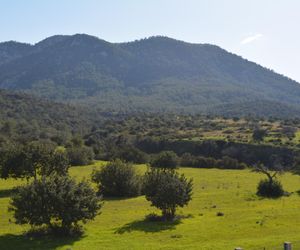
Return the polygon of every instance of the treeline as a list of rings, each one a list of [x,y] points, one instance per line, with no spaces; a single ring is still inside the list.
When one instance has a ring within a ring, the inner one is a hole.
[[[300,119],[275,120],[275,118],[264,120],[253,118],[241,118],[235,117],[231,119],[197,115],[187,115],[181,116],[169,114],[163,115],[145,114],[141,113],[129,116],[124,114],[85,113],[84,109],[58,104],[51,106],[50,103],[23,95],[0,92],[0,104],[6,108],[0,111],[0,150],[21,147],[31,142],[38,142],[51,144],[56,147],[60,146],[67,150],[71,165],[86,165],[94,159],[103,160],[121,159],[128,162],[139,163],[150,163],[153,157],[163,151],[173,151],[177,156],[181,165],[195,167],[210,167],[239,169],[261,163],[270,167],[275,156],[279,159],[282,165],[288,167],[293,165],[294,159],[299,155],[299,144],[295,136],[300,127]],[[216,133],[220,131],[226,135],[221,139],[210,139],[205,137],[206,131]],[[269,134],[273,135],[266,144],[263,139]],[[241,142],[239,138],[248,134],[248,139]],[[271,127],[276,123],[276,129]],[[232,133],[237,137],[231,137]],[[230,124],[230,129],[226,128]]]
[[[137,147],[143,151],[151,154],[158,153],[161,151],[168,150],[173,151],[180,156],[186,153],[189,153],[194,156],[201,156],[207,158],[221,159],[225,157],[235,159],[240,162],[245,163],[250,166],[260,162],[268,166],[272,164],[272,160],[274,156],[281,159],[281,164],[288,167],[292,165],[296,156],[300,153],[296,150],[284,147],[278,147],[269,145],[253,144],[245,144],[220,140],[186,141],[188,140],[167,140],[155,139],[147,137],[137,142]],[[218,166],[218,163],[213,165]]]
[[[233,142],[229,142],[224,140],[204,140],[200,141],[174,140],[159,139],[152,137],[149,137],[138,140],[130,141],[119,138],[115,140],[111,139],[105,146],[101,146],[94,144],[89,145],[95,148],[96,153],[95,158],[101,160],[110,160],[118,158],[130,162],[137,163],[137,164],[150,162],[156,155],[164,151],[172,151],[176,156],[179,163],[183,166],[202,168],[241,169],[261,163],[272,168],[274,162],[274,158],[279,159],[281,165],[287,169],[293,166],[295,159],[300,155],[299,150],[291,148],[259,144],[245,144]]]
[[[51,174],[50,170],[59,174],[65,174],[70,166],[86,165],[91,163],[94,159],[94,154],[92,149],[82,144],[82,139],[74,138],[66,147],[57,146],[55,143],[47,141],[42,142],[40,141],[35,141],[20,145],[11,145],[5,148],[0,148],[0,178],[7,178],[11,177],[16,178],[29,178],[33,177],[36,179],[38,175],[49,175]]]

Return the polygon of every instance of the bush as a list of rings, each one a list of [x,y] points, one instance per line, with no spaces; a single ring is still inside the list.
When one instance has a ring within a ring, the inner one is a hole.
[[[174,218],[177,206],[182,207],[188,204],[191,199],[192,191],[192,180],[188,180],[183,174],[179,175],[176,171],[172,170],[162,169],[157,168],[153,168],[145,174],[144,180],[143,191],[145,195],[147,200],[151,202],[152,206],[154,206],[162,210],[162,214],[165,219],[169,220]]]
[[[253,140],[258,141],[263,141],[264,137],[267,135],[267,131],[264,129],[263,129],[258,128],[254,129],[252,136]]]
[[[94,153],[92,149],[86,146],[74,146],[67,149],[68,156],[70,160],[70,164],[73,166],[87,165],[91,163],[93,163],[92,162],[94,158]]]
[[[246,167],[246,165],[242,163],[239,163],[239,161],[230,157],[226,156],[223,156],[221,160],[218,160],[217,164],[219,168],[224,169],[245,169]]]
[[[276,198],[280,197],[284,195],[284,191],[282,186],[280,182],[276,180],[274,180],[271,182],[267,179],[260,181],[257,188],[257,195],[264,197],[272,198]]]
[[[180,165],[182,166],[189,167],[194,167],[195,165],[195,156],[194,156],[189,153],[183,153],[185,154],[181,155],[180,161]]]
[[[195,167],[200,168],[213,168],[217,166],[217,162],[214,158],[208,157],[208,158],[200,156],[195,158]]]
[[[172,151],[163,151],[160,153],[152,160],[151,165],[152,167],[161,168],[166,168],[175,169],[177,166],[178,162],[178,158],[176,154]]]
[[[100,197],[99,199],[93,189],[85,181],[78,183],[68,176],[51,175],[50,177],[46,178],[44,177],[40,180],[36,180],[29,184],[18,188],[15,195],[12,198],[10,205],[9,210],[12,211],[17,224],[29,224],[32,226],[41,226],[45,225],[51,228],[58,227],[62,228],[64,233],[69,233],[73,227],[78,227],[78,221],[85,222],[94,218],[101,207]]]
[[[181,160],[181,164],[182,166],[198,168],[212,168],[216,166],[216,160],[212,158],[208,158],[200,156],[194,156],[188,153],[186,153],[182,155]]]
[[[237,160],[227,156],[223,156],[222,159],[217,160],[211,157],[195,156],[192,155],[188,153],[186,153],[181,156],[181,164],[182,166],[199,168],[210,168],[231,169],[244,169],[248,166],[247,165],[243,163],[241,163]]]
[[[119,158],[125,161],[134,163],[138,164],[147,163],[148,161],[148,159],[147,154],[136,148],[131,146],[127,146],[127,147],[120,149],[116,154],[115,158]]]
[[[99,193],[100,193],[106,196],[125,197],[134,197],[140,195],[141,189],[141,178],[136,172],[132,164],[123,162],[118,159],[107,164],[100,170],[94,171],[92,174],[92,180],[97,184],[99,189]]]

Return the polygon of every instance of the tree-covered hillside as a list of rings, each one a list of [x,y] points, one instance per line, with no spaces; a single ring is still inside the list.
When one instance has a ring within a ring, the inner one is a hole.
[[[207,44],[192,44],[164,37],[154,37],[127,43],[110,43],[91,36],[78,34],[71,36],[54,36],[46,39],[34,45],[29,45],[14,43],[0,43],[0,87],[9,89],[20,90],[54,100],[80,103],[99,108],[104,111],[148,111],[159,112],[163,111],[239,115],[246,115],[251,114],[272,116],[300,116],[300,85],[292,80],[228,52],[216,46]]]
[[[63,143],[74,135],[87,133],[91,129],[92,125],[97,123],[97,119],[101,120],[99,114],[98,119],[93,113],[81,108],[43,100],[23,94],[17,94],[4,91],[0,91],[0,147],[7,142],[15,142],[17,141],[21,143],[34,140],[45,140],[50,139],[59,143]]]

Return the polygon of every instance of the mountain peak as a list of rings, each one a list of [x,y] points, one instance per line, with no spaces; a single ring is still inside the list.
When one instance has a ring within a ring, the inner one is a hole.
[[[164,36],[155,36],[127,43],[110,43],[93,36],[82,34],[52,36],[30,47],[30,51],[20,52],[13,51],[0,53],[0,87],[21,90],[54,100],[76,102],[99,106],[105,110],[122,111],[170,111],[199,113],[215,110],[225,113],[220,107],[230,107],[243,105],[245,111],[254,103],[264,103],[268,104],[275,103],[282,107],[292,107],[300,110],[300,85],[289,79],[213,45],[205,44],[191,44]]]

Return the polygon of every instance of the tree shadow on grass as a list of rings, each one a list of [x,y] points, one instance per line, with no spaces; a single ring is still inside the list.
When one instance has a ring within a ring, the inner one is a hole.
[[[116,229],[115,234],[120,234],[129,233],[133,231],[142,231],[148,233],[153,233],[168,230],[173,230],[177,227],[175,226],[181,223],[181,219],[177,219],[174,221],[150,221],[146,219],[142,220],[136,221],[134,221]]]
[[[106,201],[113,202],[117,202],[125,200],[133,200],[139,197],[140,196],[134,197],[111,197],[107,196],[105,197],[104,195],[103,200]]]
[[[66,245],[71,245],[76,241],[81,240],[79,239],[83,236],[61,237],[48,236],[34,237],[30,237],[26,235],[20,235],[7,234],[3,235],[0,235],[0,250],[11,250],[15,249],[22,250],[50,250]]]
[[[15,191],[15,189],[4,189],[0,190],[0,198],[4,198],[9,197],[13,195]]]

